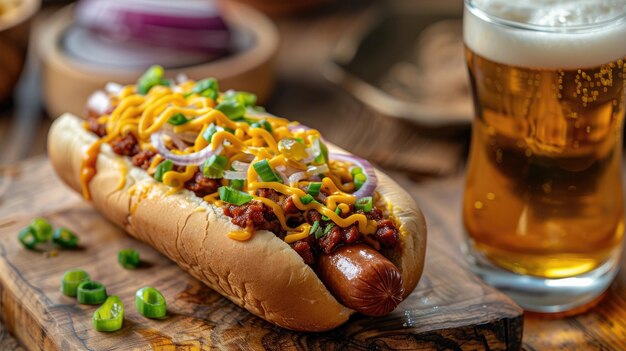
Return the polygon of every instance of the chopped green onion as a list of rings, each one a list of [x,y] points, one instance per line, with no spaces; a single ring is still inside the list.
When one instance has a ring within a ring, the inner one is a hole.
[[[240,103],[236,101],[222,101],[214,108],[220,111],[230,119],[232,120],[236,120],[240,119],[244,116],[246,111],[245,106]]]
[[[366,181],[367,180],[367,176],[365,174],[361,173],[354,175],[354,179],[355,189],[358,190],[361,188]]]
[[[213,90],[209,89],[201,93],[200,95],[204,97],[207,97],[215,101],[216,101],[219,95],[219,93],[217,90]]]
[[[107,298],[107,294],[105,286],[99,282],[93,281],[85,281],[80,284],[77,288],[77,299],[78,303],[83,304],[87,304],[91,305],[100,304],[104,302]]]
[[[140,258],[140,253],[135,249],[130,248],[126,249],[123,249],[118,252],[118,263],[123,267],[127,269],[134,269],[139,267],[141,263]]]
[[[339,207],[338,206],[334,212],[338,215],[342,214],[341,213],[341,211]],[[327,221],[331,220],[330,219],[330,218],[324,215],[322,216],[322,220]]]
[[[142,315],[148,318],[161,318],[165,317],[167,312],[166,301],[163,295],[156,289],[152,287],[145,287],[140,289],[136,292],[135,299],[136,307],[138,312]]]
[[[223,127],[222,130],[226,131],[232,134],[236,133],[234,132],[236,131],[232,129],[227,127]]]
[[[72,249],[77,247],[78,242],[79,238],[72,232],[68,229],[63,227],[59,227],[54,231],[52,241],[56,244],[63,248],[67,248]]]
[[[18,239],[22,245],[26,248],[30,250],[36,250],[36,246],[38,243],[37,237],[36,237],[34,229],[30,226],[25,228],[24,228],[20,231],[18,235]]]
[[[232,179],[230,183],[230,187],[231,187],[238,190],[242,190],[244,185],[244,180],[240,179]]]
[[[152,87],[159,85],[169,86],[169,81],[164,79],[164,70],[162,66],[154,65],[149,68],[139,79],[137,83],[137,89],[138,93],[143,95],[147,94]]]
[[[96,330],[102,332],[111,332],[116,331],[122,328],[124,317],[124,305],[118,296],[112,295],[106,299],[103,305],[94,312],[92,320],[93,325]]]
[[[320,164],[327,163],[329,160],[329,155],[327,146],[321,141],[321,138],[319,138],[314,141],[318,143],[319,143],[320,153],[314,160],[315,163]]]
[[[177,126],[187,123],[191,120],[189,119],[188,119],[181,113],[177,113],[175,114],[169,118],[167,122],[172,125]]]
[[[350,171],[351,176],[353,177],[357,174],[362,174],[363,172],[362,168],[358,167],[353,167]]]
[[[315,239],[318,239],[324,235],[322,227],[320,225],[319,221],[315,221],[310,230],[310,234],[314,235]]]
[[[88,273],[83,270],[79,269],[73,269],[65,272],[62,278],[61,283],[61,292],[66,296],[73,297],[77,297],[77,290],[79,285],[85,282],[90,280]]]
[[[318,228],[319,230],[319,221],[315,221],[311,227],[309,233],[310,234],[314,233]]]
[[[212,155],[205,161],[202,167],[203,173],[204,176],[211,179],[219,179],[224,177],[224,170],[229,160],[225,156],[219,155]]]
[[[256,105],[257,99],[256,95],[251,93],[246,92],[242,92],[231,90],[229,90],[224,93],[223,97],[223,101],[232,101],[237,102],[245,107],[253,107]]]
[[[207,78],[201,80],[196,83],[192,90],[192,92],[200,94],[201,93],[208,89],[219,90],[218,83],[216,79],[214,78]]]
[[[212,140],[213,135],[218,132],[216,125],[213,123],[211,123],[204,131],[202,135],[202,136],[206,141],[210,143]]]
[[[297,137],[293,138],[293,139],[300,143],[304,144],[304,139],[302,138]]]
[[[272,132],[272,128],[271,124],[267,121],[265,120],[261,120],[263,121],[254,122],[249,125],[253,128],[262,128],[266,130],[271,133]]]
[[[223,187],[218,188],[218,193],[220,197],[221,201],[222,201],[239,206],[249,202],[253,199],[253,196],[235,189],[225,186],[221,186]]]
[[[316,200],[309,194],[307,194],[303,196],[300,199],[303,204],[306,205]]]
[[[159,164],[156,168],[154,176],[154,179],[160,182],[164,181],[163,180],[163,177],[165,173],[172,170],[173,168],[173,162],[170,160],[165,160]]]
[[[328,234],[332,229],[335,225],[334,223],[329,223],[331,224],[328,224],[325,228],[322,236],[324,236]]]
[[[261,179],[265,182],[277,182],[282,183],[282,179],[276,175],[270,166],[267,160],[263,160],[252,164],[255,170]]]
[[[208,97],[214,100],[216,100],[218,96],[219,88],[217,80],[214,78],[209,78],[198,81],[192,90],[192,93],[200,94],[201,96]]]
[[[310,182],[307,189],[307,193],[314,197],[318,196],[322,186],[322,183],[320,182]]]
[[[369,197],[364,197],[357,200],[355,204],[355,207],[357,210],[361,210],[365,212],[369,212],[372,210],[373,206],[373,200],[371,196],[367,196]]]
[[[43,218],[36,218],[32,220],[30,226],[34,233],[36,240],[40,243],[44,243],[50,241],[53,232],[53,228],[51,224],[47,220]]]

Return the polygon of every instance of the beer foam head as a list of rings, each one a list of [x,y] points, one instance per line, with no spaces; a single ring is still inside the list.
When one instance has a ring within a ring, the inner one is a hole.
[[[467,0],[464,18],[464,40],[466,45],[478,55],[497,62],[518,66],[541,68],[581,68],[592,67],[626,57],[626,0]]]

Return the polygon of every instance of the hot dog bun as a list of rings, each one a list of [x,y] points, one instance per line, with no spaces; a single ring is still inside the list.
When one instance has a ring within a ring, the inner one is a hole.
[[[104,143],[97,160],[97,172],[89,185],[94,207],[110,220],[123,228],[134,237],[149,244],[175,262],[186,271],[238,305],[258,316],[285,328],[302,331],[325,331],[343,324],[354,311],[340,304],[326,288],[313,271],[291,247],[266,229],[257,231],[250,240],[243,242],[229,239],[225,234],[237,228],[219,207],[208,204],[187,190],[170,195],[170,188],[156,181],[141,169],[134,167],[128,159],[115,154],[108,145]],[[406,296],[414,289],[422,273],[425,252],[426,230],[424,218],[410,196],[384,174],[378,172],[379,181],[377,191],[387,203],[390,212],[399,227],[401,239],[400,252],[387,256],[401,271]],[[86,148],[98,139],[83,128],[83,120],[70,114],[65,114],[55,121],[51,128],[48,139],[48,153],[53,166],[60,178],[77,192],[81,192],[80,177],[81,161]]]

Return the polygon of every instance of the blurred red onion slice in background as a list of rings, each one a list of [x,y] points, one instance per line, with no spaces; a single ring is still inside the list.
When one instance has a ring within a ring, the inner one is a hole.
[[[219,7],[215,1],[207,0],[179,0],[175,1],[163,0],[81,0],[78,4],[76,10],[76,21],[78,25],[89,30],[104,39],[122,42],[134,43],[187,51],[207,53],[218,56],[226,53],[230,46],[230,31],[221,15]]]

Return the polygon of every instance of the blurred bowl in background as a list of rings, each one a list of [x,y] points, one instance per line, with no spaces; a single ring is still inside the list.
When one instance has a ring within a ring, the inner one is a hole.
[[[41,5],[41,0],[0,0],[0,102],[3,102],[12,95],[13,89],[18,80],[24,65],[28,43],[31,20]]]
[[[229,53],[222,57],[197,62],[194,58],[190,61],[176,59],[176,55],[183,56],[189,54],[178,50],[152,47],[137,47],[127,59],[139,63],[133,64],[92,59],[99,57],[88,50],[103,49],[89,39],[85,29],[76,25],[74,14],[74,6],[70,5],[62,9],[35,28],[35,42],[37,54],[42,66],[42,80],[43,96],[48,114],[54,118],[68,112],[81,116],[84,112],[87,99],[91,93],[102,88],[109,82],[124,84],[134,84],[150,64],[163,64],[159,59],[170,61],[170,65],[164,64],[167,76],[172,77],[182,73],[193,79],[212,77],[219,79],[221,88],[249,91],[256,94],[261,104],[268,99],[274,87],[274,58],[278,48],[278,32],[272,21],[259,12],[245,5],[229,2],[222,4],[223,18],[232,31],[232,45]],[[118,44],[106,53],[115,57],[121,48]],[[76,49],[86,51],[82,54],[77,54]]]

